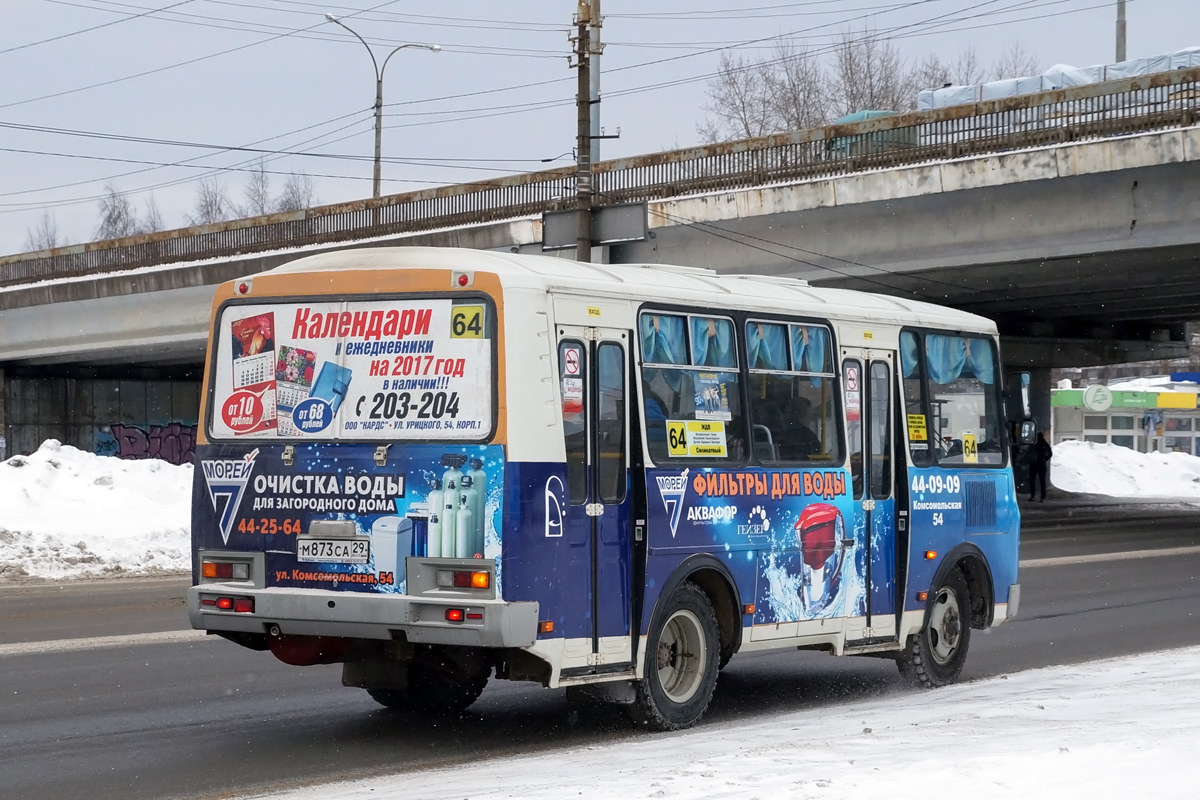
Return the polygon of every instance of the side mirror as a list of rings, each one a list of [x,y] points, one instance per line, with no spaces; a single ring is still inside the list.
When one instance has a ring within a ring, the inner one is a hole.
[[[1027,420],[1032,417],[1031,400],[1031,375],[1028,371],[1027,372],[1009,373],[1006,379],[1006,389],[1004,393],[1005,404],[1008,418],[1016,426],[1016,420]]]
[[[1031,419],[1026,419],[1019,424],[1017,434],[1017,442],[1022,445],[1030,445],[1036,442],[1037,435],[1036,422]]]

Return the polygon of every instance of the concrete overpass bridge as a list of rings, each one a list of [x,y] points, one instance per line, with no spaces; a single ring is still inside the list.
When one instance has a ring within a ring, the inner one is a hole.
[[[645,204],[646,237],[605,246],[604,258],[613,263],[672,262],[732,271],[755,271],[939,302],[990,316],[999,322],[1008,363],[1033,368],[1045,389],[1051,368],[1171,357],[1185,353],[1183,323],[1200,317],[1200,161],[1200,68],[602,163],[596,167],[597,206]],[[78,427],[62,436],[85,444],[115,414],[147,433],[137,452],[153,450],[147,417],[186,423],[189,403],[161,400],[195,393],[213,284],[251,274],[307,253],[351,246],[410,244],[542,252],[545,214],[574,207],[574,172],[566,168],[302,211],[0,258],[0,362],[8,376],[6,429],[14,452],[63,423]],[[117,394],[146,396],[144,413],[112,402],[114,380]],[[83,404],[90,391],[92,412],[75,413]]]

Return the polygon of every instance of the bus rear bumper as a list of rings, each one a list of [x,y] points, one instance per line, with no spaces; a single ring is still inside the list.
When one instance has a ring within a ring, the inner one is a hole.
[[[192,628],[210,631],[267,634],[276,626],[280,634],[390,640],[403,636],[408,642],[494,648],[530,647],[536,641],[539,609],[537,602],[507,602],[495,599],[449,599],[397,594],[374,594],[316,589],[278,588],[254,588],[242,583],[207,583],[190,588],[186,602]],[[253,600],[253,612],[222,611],[214,604],[222,598]],[[449,621],[448,611],[461,611],[461,621]]]

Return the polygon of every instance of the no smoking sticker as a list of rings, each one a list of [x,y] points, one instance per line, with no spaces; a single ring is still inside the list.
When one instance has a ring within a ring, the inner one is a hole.
[[[580,351],[576,348],[568,348],[565,352],[565,374],[572,376],[578,375],[580,371]]]
[[[858,373],[856,367],[847,367],[845,379],[846,379],[846,388],[849,390],[854,391],[858,389]]]

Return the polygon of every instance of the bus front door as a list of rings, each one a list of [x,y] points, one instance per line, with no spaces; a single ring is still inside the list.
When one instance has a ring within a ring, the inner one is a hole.
[[[609,672],[632,667],[631,628],[631,589],[632,553],[629,472],[629,385],[630,331],[590,327],[559,326],[559,367],[566,431],[570,505],[563,523],[579,556],[571,559],[570,574],[555,576],[588,593],[585,609],[589,621],[590,641],[568,640],[567,660],[573,664],[585,659],[587,665],[563,672]],[[576,446],[571,446],[573,430]]]
[[[865,600],[863,628],[852,624],[847,628],[847,645],[888,641],[896,638],[896,473],[893,449],[895,354],[891,351],[842,348],[842,365],[854,511],[855,567],[864,588]]]

